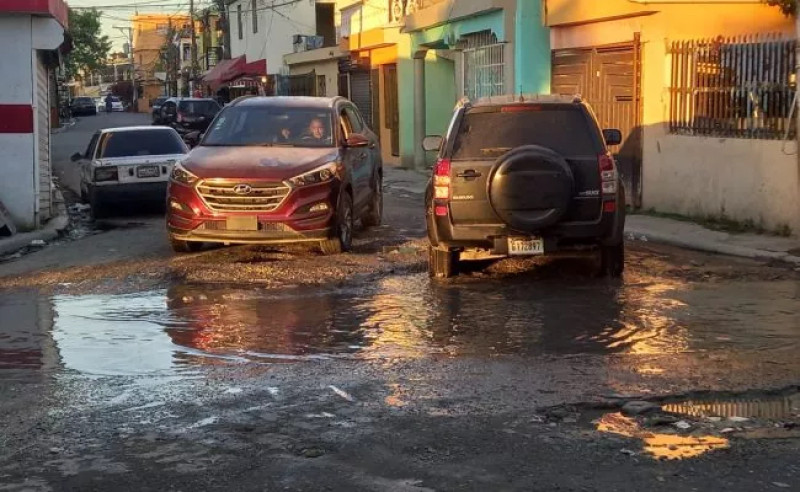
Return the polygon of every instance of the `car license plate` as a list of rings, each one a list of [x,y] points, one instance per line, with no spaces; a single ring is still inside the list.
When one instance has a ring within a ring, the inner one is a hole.
[[[227,217],[226,222],[227,230],[232,231],[258,231],[258,218],[255,216],[238,216],[236,217]]]
[[[137,177],[142,178],[146,178],[159,177],[161,173],[159,166],[138,166],[137,169]]]
[[[508,241],[509,255],[544,255],[544,243],[542,239],[516,238],[509,238]]]

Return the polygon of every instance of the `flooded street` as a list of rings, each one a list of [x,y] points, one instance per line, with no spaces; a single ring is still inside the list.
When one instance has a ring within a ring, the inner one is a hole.
[[[161,216],[122,216],[102,223],[78,222],[92,233],[74,234],[49,247],[0,262],[0,491],[99,490],[388,490],[800,490],[800,273],[788,267],[630,241],[624,280],[595,279],[586,263],[564,260],[512,260],[476,265],[453,281],[431,281],[426,274],[420,194],[408,190],[400,174],[386,174],[386,225],[357,235],[352,253],[327,257],[305,248],[214,247],[180,257],[169,251]]]

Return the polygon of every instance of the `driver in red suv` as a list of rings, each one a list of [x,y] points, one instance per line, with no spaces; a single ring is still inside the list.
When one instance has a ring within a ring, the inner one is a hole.
[[[324,253],[332,254],[350,250],[355,220],[367,227],[379,225],[382,217],[382,161],[377,137],[365,124],[356,107],[344,98],[278,97],[250,97],[236,100],[219,113],[197,147],[175,166],[169,185],[167,227],[172,247],[177,252],[195,251],[204,243],[243,244],[271,244],[305,242],[317,242]]]

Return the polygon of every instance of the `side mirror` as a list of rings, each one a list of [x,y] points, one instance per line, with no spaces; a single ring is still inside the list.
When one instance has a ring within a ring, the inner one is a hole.
[[[71,156],[71,160],[72,162],[76,162],[82,159],[83,157],[84,156],[80,153],[76,153]]]
[[[622,134],[620,130],[616,129],[603,129],[603,135],[606,145],[612,146],[622,144]]]
[[[441,148],[443,141],[443,136],[434,135],[432,136],[427,136],[423,139],[422,144],[422,148],[426,151],[437,151]]]
[[[360,147],[365,147],[369,145],[369,140],[363,135],[354,133],[349,136],[345,142],[345,147],[353,147],[351,148]]]
[[[190,148],[194,148],[199,142],[202,137],[199,131],[193,131],[188,133],[183,136],[183,140]]]

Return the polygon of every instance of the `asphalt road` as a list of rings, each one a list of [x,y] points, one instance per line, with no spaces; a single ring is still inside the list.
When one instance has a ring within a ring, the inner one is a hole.
[[[217,248],[178,257],[168,249],[161,216],[134,213],[95,225],[79,214],[71,237],[42,250],[0,264],[0,490],[644,490],[800,490],[800,302],[800,276],[783,267],[639,243],[629,245],[626,276],[621,282],[592,278],[587,262],[520,260],[478,265],[452,282],[431,282],[425,273],[421,196],[400,188],[387,171],[385,226],[357,234],[354,252],[327,258],[308,248]],[[56,170],[63,183],[76,187],[67,156],[83,146],[96,127],[135,123],[129,114],[88,117],[55,139]]]

